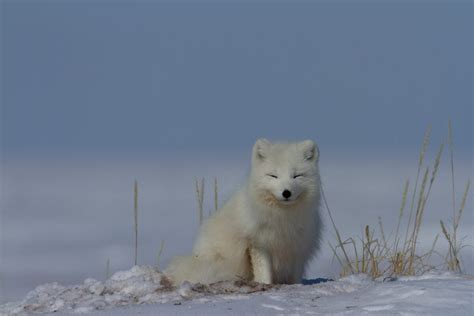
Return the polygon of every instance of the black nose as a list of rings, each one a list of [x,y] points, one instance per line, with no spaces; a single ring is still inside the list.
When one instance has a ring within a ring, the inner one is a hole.
[[[282,192],[282,196],[287,199],[290,197],[291,197],[291,192],[289,190],[285,190]]]

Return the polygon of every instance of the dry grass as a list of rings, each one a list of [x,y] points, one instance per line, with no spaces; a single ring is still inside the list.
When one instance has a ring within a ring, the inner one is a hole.
[[[110,265],[110,258],[107,258],[106,265],[105,274],[105,278],[106,280],[110,278],[111,274]]]
[[[432,254],[437,253],[435,249],[439,235],[434,236],[432,247],[429,251],[420,254],[417,248],[419,235],[431,190],[437,176],[444,147],[444,143],[440,146],[434,161],[433,168],[424,167],[426,154],[430,138],[430,128],[428,128],[424,136],[419,158],[415,184],[411,190],[410,209],[403,239],[400,231],[402,222],[406,216],[405,208],[410,194],[410,181],[406,180],[402,196],[402,202],[400,207],[397,225],[393,236],[386,237],[383,224],[380,216],[378,222],[378,231],[366,225],[360,237],[343,239],[335,223],[322,189],[322,197],[325,204],[335,233],[336,241],[335,246],[330,244],[334,256],[342,268],[341,275],[360,273],[366,273],[375,278],[382,276],[399,275],[413,275],[422,274],[433,267],[429,264]],[[454,175],[454,168],[451,123],[449,126],[449,144],[451,156],[451,164],[453,208],[453,226],[450,231],[441,220],[442,232],[449,245],[449,249],[445,259],[447,269],[461,272],[460,252],[465,246],[457,237],[457,232],[464,209],[470,186],[470,181],[466,186],[459,210],[455,212]]]
[[[456,213],[455,179],[454,181],[454,149],[451,122],[448,123],[448,141],[450,152],[451,178],[452,194],[452,208],[453,214],[451,222],[452,222],[452,226],[451,230],[446,226],[442,220],[440,220],[441,228],[444,236],[448,242],[448,252],[445,257],[445,261],[448,269],[454,271],[461,273],[462,271],[460,256],[460,252],[466,245],[463,244],[462,240],[458,240],[457,232],[462,215],[464,211],[469,190],[470,190],[470,181],[467,182],[465,187],[460,206]]]
[[[165,241],[163,240],[161,240],[159,249],[157,255],[157,267],[159,270],[160,266],[161,256],[163,252]]]
[[[217,178],[214,178],[214,211],[217,211],[218,209],[218,187]]]
[[[134,184],[134,226],[135,240],[135,244],[134,251],[135,249],[134,256],[134,265],[137,265],[138,249],[138,183],[135,179]]]
[[[139,230],[138,221],[138,203],[139,187],[138,182],[139,181],[135,180],[133,186],[133,203],[134,225],[134,265],[138,265],[138,234]],[[164,248],[165,241],[161,240],[159,248],[157,254],[157,267],[159,268],[161,256],[163,252]],[[108,258],[106,264],[106,278],[110,278],[110,258]]]
[[[201,225],[204,220],[204,204],[205,180],[206,179],[202,178],[199,182],[196,178],[195,180],[195,184],[196,198],[198,206],[197,211],[198,212],[199,224]],[[214,207],[214,211],[215,213],[218,209],[219,205],[218,200],[218,185],[217,178],[214,178],[213,199]],[[209,209],[208,213],[208,217],[212,215],[212,209]]]
[[[197,199],[198,207],[199,225],[201,225],[203,221],[204,217],[203,207],[204,199],[205,180],[203,177],[200,182],[196,179],[195,182],[196,197]]]

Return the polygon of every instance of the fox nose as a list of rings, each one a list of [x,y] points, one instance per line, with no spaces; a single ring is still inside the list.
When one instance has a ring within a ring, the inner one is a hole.
[[[282,196],[287,199],[290,197],[291,197],[291,193],[290,191],[285,189],[282,193]]]

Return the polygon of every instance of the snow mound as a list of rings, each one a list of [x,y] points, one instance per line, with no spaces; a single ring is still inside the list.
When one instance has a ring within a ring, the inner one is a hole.
[[[227,294],[226,299],[242,299],[248,294],[281,288],[285,285],[268,285],[255,282],[237,281],[225,281],[207,285],[184,282],[179,288],[173,288],[167,278],[155,268],[150,266],[134,266],[131,270],[115,272],[105,283],[88,277],[81,285],[63,286],[57,283],[52,283],[41,285],[27,294],[25,298],[19,302],[0,305],[0,315],[23,315],[60,312],[69,313],[88,313],[94,311],[129,305],[137,305],[147,303],[163,303],[174,302],[180,305],[183,300],[201,299],[201,302],[206,301],[206,296]]]
[[[52,283],[39,286],[18,303],[10,303],[0,306],[0,315],[29,315],[39,313],[54,313],[60,315],[75,313],[88,313],[94,311],[97,316],[176,314],[190,315],[253,314],[272,315],[276,312],[285,314],[302,313],[365,315],[396,314],[471,315],[473,306],[472,295],[474,288],[474,280],[473,276],[459,275],[447,272],[432,272],[421,276],[413,277],[388,278],[375,281],[365,274],[353,275],[331,282],[319,283],[314,280],[306,280],[306,284],[282,285],[269,285],[240,280],[236,281],[219,282],[209,285],[184,283],[177,288],[172,287],[168,279],[154,267],[146,266],[136,266],[129,270],[118,272],[105,282],[87,278],[81,285],[65,287],[56,283]]]
[[[28,293],[26,297],[19,303],[10,303],[0,306],[0,315],[21,315],[35,313],[48,313],[62,311],[66,311],[74,313],[84,313],[109,307],[133,304],[139,304],[145,302],[159,302],[166,301],[166,296],[160,292],[171,291],[171,288],[165,277],[153,267],[147,266],[134,266],[131,270],[116,272],[111,278],[104,282],[97,281],[91,278],[86,279],[81,285],[71,286],[63,286],[56,283],[51,283],[38,286],[36,289]]]

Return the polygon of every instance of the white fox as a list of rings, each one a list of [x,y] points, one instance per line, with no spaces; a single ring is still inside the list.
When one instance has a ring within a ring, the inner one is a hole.
[[[319,152],[315,143],[310,140],[294,143],[272,143],[264,139],[258,139],[253,148],[251,170],[247,183],[219,210],[203,223],[191,256],[178,257],[174,258],[164,272],[176,286],[186,280],[192,283],[208,284],[220,281],[241,279],[269,284],[278,283],[301,283],[306,265],[319,248],[322,226],[319,209],[320,199],[320,184],[318,166]]]

